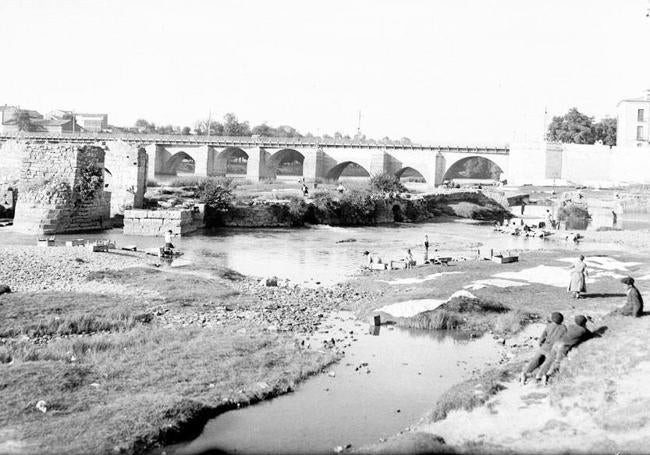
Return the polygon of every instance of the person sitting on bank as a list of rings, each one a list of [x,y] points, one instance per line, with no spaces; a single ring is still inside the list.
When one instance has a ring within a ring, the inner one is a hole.
[[[407,254],[405,258],[406,266],[406,268],[411,268],[415,265],[416,261],[414,259],[411,249],[407,249]]]
[[[172,238],[176,235],[172,233],[172,230],[168,230],[165,234],[164,239],[165,243],[164,248],[170,250],[174,249],[174,245],[172,243]]]
[[[524,385],[535,369],[541,366],[544,361],[552,355],[552,349],[553,345],[564,337],[567,332],[567,328],[563,323],[564,316],[558,312],[553,312],[550,317],[550,320],[544,329],[539,340],[539,347],[531,359],[521,372],[520,377],[521,384]]]
[[[627,300],[624,306],[615,310],[610,314],[615,315],[620,315],[625,316],[640,317],[643,312],[643,299],[638,289],[636,288],[634,279],[631,277],[626,277],[620,280],[626,287]]]
[[[537,379],[542,381],[542,384],[546,385],[549,377],[559,370],[560,364],[570,350],[593,336],[593,333],[586,327],[587,319],[584,315],[577,315],[574,319],[575,324],[569,326],[565,335],[553,345],[551,355],[547,357],[537,373]]]

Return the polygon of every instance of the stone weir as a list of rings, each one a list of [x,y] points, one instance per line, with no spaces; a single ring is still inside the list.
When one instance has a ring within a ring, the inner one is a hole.
[[[104,167],[105,151],[102,147],[73,144],[45,144],[33,145],[28,144],[24,147],[20,172],[18,197],[16,203],[14,222],[14,229],[23,232],[37,234],[48,234],[67,233],[103,229],[109,227],[110,208],[110,197],[104,193]]]

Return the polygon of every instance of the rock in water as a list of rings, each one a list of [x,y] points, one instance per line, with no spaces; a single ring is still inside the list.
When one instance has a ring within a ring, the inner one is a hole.
[[[5,285],[0,285],[0,295],[8,293],[11,293],[11,290],[9,286]]]

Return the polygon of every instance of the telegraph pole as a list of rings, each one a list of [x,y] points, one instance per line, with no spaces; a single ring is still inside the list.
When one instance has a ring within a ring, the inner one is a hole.
[[[206,133],[208,137],[210,137],[210,133],[211,119],[211,110],[209,110],[209,113],[207,125],[207,133]]]

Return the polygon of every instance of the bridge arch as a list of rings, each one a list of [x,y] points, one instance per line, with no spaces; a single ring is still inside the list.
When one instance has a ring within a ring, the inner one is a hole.
[[[186,173],[194,173],[196,164],[194,158],[190,155],[184,151],[180,151],[169,157],[165,163],[165,173],[170,174],[177,175],[179,171]]]
[[[427,181],[423,174],[415,168],[408,166],[402,168],[395,172],[395,176],[399,179],[405,178],[421,180],[425,183],[427,183]]]
[[[226,147],[225,149],[215,154],[214,163],[214,175],[238,174],[247,174],[247,167],[249,156],[244,150],[238,147]]]
[[[357,163],[353,161],[345,161],[336,165],[327,172],[326,178],[327,180],[336,181],[342,176],[357,177],[370,177],[370,174],[367,169]],[[343,175],[345,170],[350,168],[358,171],[358,175]]]
[[[274,153],[270,158],[269,163],[272,175],[277,176],[303,176],[303,167],[305,156],[301,153],[294,149],[286,148],[287,149],[282,149]]]
[[[446,170],[443,175],[442,181],[456,179],[482,179],[497,180],[501,179],[504,173],[504,169],[493,160],[483,156],[473,155],[459,159],[451,164]]]

